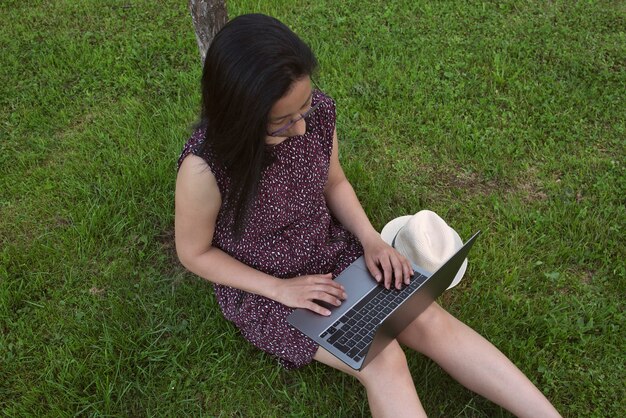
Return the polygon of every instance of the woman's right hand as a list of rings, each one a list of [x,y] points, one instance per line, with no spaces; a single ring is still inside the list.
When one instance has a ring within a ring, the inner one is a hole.
[[[338,307],[347,297],[343,286],[333,281],[331,272],[328,274],[320,274],[306,275],[288,279],[281,279],[278,283],[275,300],[287,306],[295,308],[305,308],[322,315],[328,316],[331,312],[327,309],[318,303],[321,301]]]

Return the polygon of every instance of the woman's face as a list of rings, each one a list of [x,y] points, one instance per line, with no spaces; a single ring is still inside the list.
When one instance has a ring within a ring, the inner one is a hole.
[[[312,90],[310,76],[306,76],[293,83],[289,91],[273,105],[268,118],[268,123],[267,132],[273,132],[281,130],[281,132],[272,136],[268,135],[265,140],[269,144],[276,144],[281,142],[288,137],[302,135],[306,132],[306,121],[300,116],[309,110],[311,104]],[[298,120],[285,130],[281,129],[295,120]]]

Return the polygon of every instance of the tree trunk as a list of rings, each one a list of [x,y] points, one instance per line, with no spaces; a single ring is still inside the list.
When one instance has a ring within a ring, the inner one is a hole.
[[[213,39],[216,34],[222,27],[226,23],[228,18],[225,0],[189,0],[189,9],[191,14],[194,27],[202,64],[203,65],[208,48]]]

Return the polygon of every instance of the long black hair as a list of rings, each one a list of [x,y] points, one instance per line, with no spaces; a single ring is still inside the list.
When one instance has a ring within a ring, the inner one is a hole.
[[[202,147],[211,147],[215,155],[224,166],[230,178],[229,196],[222,203],[233,215],[235,237],[240,238],[244,231],[249,210],[258,192],[258,183],[267,160],[265,143],[269,114],[273,105],[288,92],[294,81],[313,74],[317,66],[317,61],[312,51],[295,33],[275,18],[260,14],[240,15],[228,22],[216,35],[206,55],[202,78],[202,105],[200,125],[206,128],[206,137]]]

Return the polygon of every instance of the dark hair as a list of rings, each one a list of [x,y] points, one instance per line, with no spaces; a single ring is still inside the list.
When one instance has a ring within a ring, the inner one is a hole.
[[[240,238],[244,231],[249,210],[258,192],[258,183],[263,169],[267,161],[265,141],[269,113],[273,105],[288,92],[294,81],[312,75],[317,66],[316,58],[309,47],[285,25],[275,18],[259,14],[240,15],[230,21],[218,32],[208,50],[205,60],[202,78],[202,106],[200,126],[206,128],[206,135],[203,147],[211,147],[215,155],[224,166],[230,178],[229,196],[223,203],[233,214],[235,238]]]

